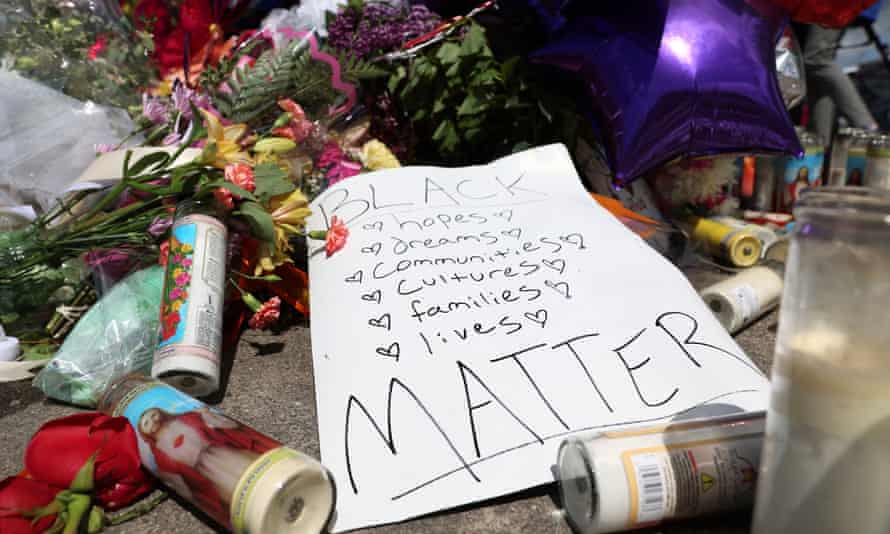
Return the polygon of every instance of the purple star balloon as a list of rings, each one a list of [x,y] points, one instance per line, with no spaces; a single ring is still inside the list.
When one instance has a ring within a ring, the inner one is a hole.
[[[533,60],[557,66],[578,73],[587,84],[616,181],[623,184],[677,157],[732,153],[781,153],[798,156],[803,153],[779,90],[775,69],[775,41],[784,20],[784,13],[763,0],[626,0],[601,2],[574,2],[567,12],[567,24],[552,43],[533,55]]]

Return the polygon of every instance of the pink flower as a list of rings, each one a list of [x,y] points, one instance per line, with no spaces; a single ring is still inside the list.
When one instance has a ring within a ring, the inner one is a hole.
[[[329,142],[324,148],[317,162],[317,166],[321,168],[329,167],[334,165],[345,157],[344,152],[336,142]]]
[[[228,181],[249,192],[254,192],[256,187],[254,173],[252,168],[249,164],[243,163],[236,163],[227,165],[224,172],[225,178]]]
[[[243,69],[246,67],[253,67],[256,62],[256,59],[248,55],[242,55],[238,60],[236,64],[236,69]]]
[[[356,175],[360,173],[362,168],[360,164],[343,159],[325,172],[328,180],[328,186],[333,185],[345,179]]]
[[[192,262],[191,258],[185,258],[181,263],[184,269],[185,268],[189,268],[192,266]]]
[[[286,125],[280,128],[276,128],[271,132],[275,135],[288,138],[296,143],[302,142],[314,131],[315,125],[307,119],[304,111],[299,104],[290,99],[282,99],[277,102],[280,108],[291,115],[291,121]]]
[[[171,300],[178,300],[183,294],[183,290],[179,287],[175,287],[170,291],[169,296]]]
[[[250,328],[255,329],[263,329],[267,328],[277,321],[280,315],[280,301],[279,297],[273,297],[261,305],[261,308],[250,318],[249,323]]]
[[[114,151],[118,146],[114,144],[103,143],[94,144],[94,151],[98,154],[102,154]]]
[[[190,281],[190,274],[186,273],[182,273],[175,277],[175,282],[178,287],[185,287]]]
[[[174,263],[181,263],[183,259],[183,255],[176,253],[173,258]]]
[[[229,190],[222,188],[216,188],[213,192],[213,194],[218,203],[226,210],[232,210],[234,207],[234,196]]]
[[[325,247],[327,256],[330,257],[336,252],[344,248],[349,234],[348,228],[344,225],[343,220],[336,216],[333,216],[331,220],[331,226],[327,233]]]
[[[150,97],[145,93],[142,94],[142,106],[143,104],[142,116],[144,117],[154,124],[159,124],[167,121],[168,111],[164,101],[159,98]]]
[[[107,36],[101,33],[97,38],[93,45],[91,45],[88,51],[87,56],[89,60],[93,61],[97,60],[98,56],[106,49],[108,40]]]
[[[171,227],[172,223],[172,218],[168,217],[159,217],[161,216],[155,218],[149,226],[147,231],[151,235],[156,238],[162,235]]]

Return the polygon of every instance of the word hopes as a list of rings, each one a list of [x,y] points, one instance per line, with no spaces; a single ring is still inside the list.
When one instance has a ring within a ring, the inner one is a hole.
[[[729,404],[745,409],[764,409],[767,381],[708,311],[682,274],[585,194],[565,147],[552,145],[510,156],[486,166],[453,169],[412,167],[354,177],[331,188],[313,202],[309,230],[325,230],[334,216],[344,220],[351,231],[345,249],[328,258],[322,250],[310,251],[312,338],[322,461],[334,474],[338,489],[335,532],[396,521],[548,483],[560,441],[572,433],[669,420],[706,404]]]

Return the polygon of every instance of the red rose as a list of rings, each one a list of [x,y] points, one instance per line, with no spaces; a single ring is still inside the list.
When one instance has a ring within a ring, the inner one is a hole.
[[[73,415],[51,421],[40,428],[26,448],[24,461],[26,470],[31,477],[61,488],[68,488],[79,471],[91,457],[95,456],[93,497],[105,510],[114,510],[128,505],[152,489],[153,481],[142,469],[135,433],[125,417],[110,417],[94,412]]]
[[[10,477],[0,482],[0,533],[21,534],[37,534],[43,532],[51,527],[55,521],[56,515],[44,517],[32,524],[32,518],[22,517],[21,513],[30,511],[47,505],[52,501],[59,490],[39,481],[18,477]]]

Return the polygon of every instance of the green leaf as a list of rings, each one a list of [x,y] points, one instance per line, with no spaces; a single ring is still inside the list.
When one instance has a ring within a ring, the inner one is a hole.
[[[456,151],[460,143],[460,138],[453,122],[449,120],[444,120],[439,126],[433,134],[433,140],[437,141],[444,153],[452,153]]]
[[[464,57],[476,55],[491,55],[487,42],[485,31],[480,24],[471,23],[470,28],[460,46],[460,55]]]
[[[310,231],[307,236],[311,239],[320,240],[326,240],[327,236],[327,231],[321,230],[318,230],[314,231]]]
[[[262,307],[262,303],[253,295],[245,291],[241,293],[242,299],[245,304],[250,309],[254,312],[259,311]]]
[[[240,208],[233,214],[242,216],[250,226],[254,236],[258,239],[270,243],[274,243],[275,237],[274,222],[271,216],[259,203],[251,201],[241,202]]]
[[[396,71],[390,78],[388,82],[388,87],[389,91],[394,93],[398,87],[407,75],[407,69],[403,66],[400,65],[396,70]]]
[[[92,506],[89,514],[87,526],[87,533],[92,534],[97,533],[102,531],[106,525],[107,521],[103,510],[98,506]]]
[[[482,101],[474,94],[469,94],[463,101],[457,112],[458,116],[475,115],[481,113],[487,109],[486,103]]]
[[[95,453],[82,465],[70,485],[69,489],[75,492],[87,493],[93,491],[94,485]]]
[[[295,184],[288,179],[288,175],[276,165],[272,163],[264,163],[254,167],[254,173],[256,188],[254,193],[257,199],[261,202],[266,202],[271,198],[275,196],[291,192],[296,188]]]
[[[465,136],[468,142],[473,143],[479,142],[483,138],[485,131],[481,128],[471,128],[466,130],[465,131]]]
[[[450,65],[457,62],[460,58],[461,52],[461,46],[452,42],[447,42],[439,48],[436,54],[436,58],[438,58],[443,65]]]

